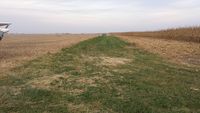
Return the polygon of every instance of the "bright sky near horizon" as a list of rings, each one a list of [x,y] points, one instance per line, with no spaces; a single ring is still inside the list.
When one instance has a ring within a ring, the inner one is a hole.
[[[138,31],[153,30],[162,29],[174,27],[180,27],[187,26],[200,25],[200,0],[0,0],[0,22],[12,22],[11,32],[18,33],[84,33],[103,32],[134,31]]]

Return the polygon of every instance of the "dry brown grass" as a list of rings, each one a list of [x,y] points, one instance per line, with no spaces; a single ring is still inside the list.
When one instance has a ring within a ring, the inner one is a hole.
[[[96,34],[75,35],[69,34],[41,35],[35,35],[15,34],[9,34],[11,35],[7,35],[0,43],[0,75],[6,71],[24,62],[25,61],[30,60],[48,53],[54,53],[65,47],[68,47],[81,41],[86,40],[90,38],[92,38],[96,36]]]
[[[131,59],[122,58],[108,57],[101,57],[101,62],[102,60],[101,65],[108,66],[114,66],[123,65],[127,63],[131,62]]]
[[[53,88],[56,86],[52,87],[54,86],[52,85],[51,84],[56,81],[61,81],[61,83],[63,79],[66,79],[70,76],[64,75],[54,75],[52,76],[45,76],[33,79],[34,80],[29,81],[26,85],[29,85],[33,88],[45,89],[50,90],[50,88]]]
[[[134,43],[139,47],[151,52],[154,53],[158,54],[167,59],[178,64],[183,64],[189,66],[196,66],[200,67],[200,45],[199,43],[187,42],[172,40],[166,40],[154,38],[150,38],[134,36],[120,36],[122,39],[127,40],[132,43]]]
[[[158,31],[142,32],[131,32],[117,33],[118,35],[129,36],[133,36],[148,37],[159,38],[166,39],[184,41],[191,42],[195,42],[200,43],[200,27],[187,27],[183,28],[170,29]]]

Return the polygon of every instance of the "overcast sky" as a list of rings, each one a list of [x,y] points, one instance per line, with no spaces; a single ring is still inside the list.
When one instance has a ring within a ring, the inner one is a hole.
[[[18,33],[77,33],[100,32],[129,31],[137,31],[154,30],[174,27],[189,26],[196,25],[200,25],[200,0],[0,0],[0,22],[12,22],[11,32]]]

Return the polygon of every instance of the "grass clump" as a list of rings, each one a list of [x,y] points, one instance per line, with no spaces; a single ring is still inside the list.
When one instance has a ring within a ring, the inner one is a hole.
[[[0,94],[0,112],[27,112],[32,113],[36,112],[69,113],[107,112],[120,113],[160,113],[199,112],[200,100],[199,84],[200,76],[199,77],[200,72],[195,69],[180,67],[176,65],[168,63],[158,56],[137,48],[137,47],[121,40],[117,37],[104,35],[80,43],[70,48],[64,48],[59,53],[48,55],[42,57],[26,63],[26,64],[13,70],[4,78],[0,79],[0,87],[2,92]],[[44,86],[38,86],[38,84]]]

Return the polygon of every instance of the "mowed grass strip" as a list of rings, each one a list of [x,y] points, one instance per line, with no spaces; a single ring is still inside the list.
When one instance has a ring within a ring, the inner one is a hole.
[[[110,36],[100,36],[83,42],[82,42],[70,48],[66,48],[55,54],[48,54],[44,56],[28,62],[25,64],[10,71],[6,77],[0,79],[0,112],[5,113],[15,112],[24,113],[181,113],[195,113],[200,112],[200,73],[199,69],[195,69],[177,66],[164,61],[159,56],[147,52],[138,48],[134,45],[123,41],[116,37]]]

